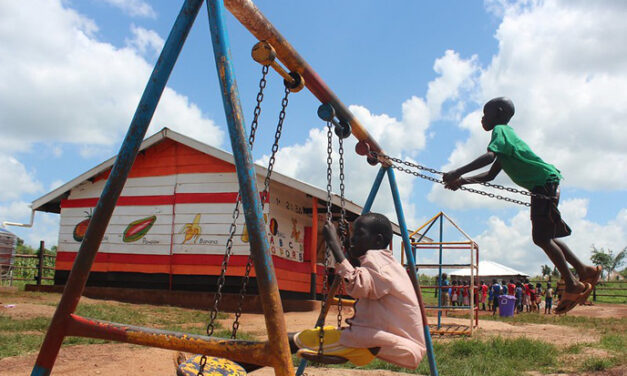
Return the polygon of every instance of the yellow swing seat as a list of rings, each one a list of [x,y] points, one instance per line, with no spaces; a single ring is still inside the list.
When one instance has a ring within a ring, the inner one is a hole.
[[[204,368],[203,375],[206,376],[244,376],[248,374],[242,366],[235,362],[225,358],[206,356],[207,360]],[[200,368],[200,362],[203,355],[196,355],[179,364],[177,370],[177,376],[196,376]]]

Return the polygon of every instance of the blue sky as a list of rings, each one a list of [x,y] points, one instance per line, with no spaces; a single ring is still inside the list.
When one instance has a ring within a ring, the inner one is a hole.
[[[485,100],[503,95],[513,98],[518,110],[511,124],[540,156],[563,172],[561,211],[575,233],[566,240],[581,258],[588,260],[591,245],[619,250],[627,245],[627,138],[624,123],[627,113],[627,25],[627,5],[620,1],[490,1],[387,2],[369,1],[256,1],[257,5],[390,154],[442,170],[462,165],[484,151],[490,136],[479,127],[480,110]],[[0,163],[0,221],[28,222],[30,202],[116,154],[148,76],[181,5],[178,1],[96,0],[76,1],[42,0],[0,3],[0,101]],[[549,259],[531,243],[528,209],[469,194],[445,191],[440,187],[397,172],[409,225],[418,226],[442,209],[481,245],[481,258],[496,261],[535,274]],[[206,10],[203,6],[173,72],[147,135],[165,126],[230,151],[211,46]],[[291,95],[276,170],[318,186],[324,186],[324,124],[316,117],[317,100],[307,91]],[[246,119],[250,119],[261,68],[249,56],[256,40],[228,13],[232,56]],[[278,114],[282,85],[277,74],[271,71],[255,154],[257,161],[266,162]],[[362,205],[376,171],[353,153],[354,140],[348,142],[347,166],[348,197]],[[54,245],[58,235],[58,216],[37,214],[33,229],[9,228],[34,246],[41,238]],[[389,194],[382,194],[374,208],[391,215],[393,210]],[[499,176],[497,183],[513,185],[506,176]]]

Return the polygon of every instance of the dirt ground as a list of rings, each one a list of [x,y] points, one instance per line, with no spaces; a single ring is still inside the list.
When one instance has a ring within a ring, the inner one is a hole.
[[[123,344],[103,344],[101,345],[82,345],[62,348],[54,367],[53,375],[64,376],[83,374],[120,376],[141,374],[162,375],[174,375],[174,351]],[[481,320],[476,335],[480,337],[491,336],[518,337],[523,336],[550,342],[559,345],[598,341],[600,336],[592,330],[576,329],[564,326],[541,324],[512,325],[504,322]],[[0,302],[0,314],[22,319],[41,316],[52,316],[56,307],[50,304],[59,298],[42,295],[31,298],[17,297],[11,301]],[[36,353],[26,356],[0,359],[0,376],[14,376],[29,375],[36,358]],[[580,306],[574,309],[571,314],[592,317],[627,317],[627,305],[604,305],[602,306]],[[340,369],[320,369],[309,367],[307,373],[311,376],[317,375],[334,376],[373,376],[406,375],[387,371],[367,371]],[[315,321],[318,312],[291,312],[285,314],[288,331],[298,331],[310,327]],[[266,334],[263,315],[255,314],[244,314],[241,319],[241,330],[262,337]],[[468,324],[468,319],[443,318],[443,323]],[[251,373],[251,375],[266,376],[275,374],[267,368]],[[335,317],[335,311],[328,315],[332,321]],[[226,327],[230,326],[230,320],[223,320]],[[351,312],[345,312],[345,317],[350,317]]]

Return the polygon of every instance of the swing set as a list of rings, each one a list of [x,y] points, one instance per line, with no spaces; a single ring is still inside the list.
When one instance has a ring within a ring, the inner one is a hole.
[[[207,0],[208,16],[215,59],[240,189],[234,212],[206,336],[159,330],[86,318],[75,314],[101,241],[167,81],[194,21],[204,0],[185,0],[149,79],[94,212],[32,371],[31,376],[50,375],[65,336],[88,337],[201,354],[197,375],[210,375],[219,368],[224,370],[237,362],[273,367],[276,375],[291,376],[295,374],[277,282],[267,238],[263,207],[267,200],[271,176],[288,102],[288,95],[305,87],[322,103],[318,110],[319,117],[327,122],[327,219],[333,218],[331,207],[332,149],[333,127],[339,141],[341,206],[339,223],[343,244],[347,233],[346,212],[344,206],[344,174],[343,139],[352,135],[359,139],[355,152],[364,156],[371,165],[382,164],[363,209],[364,213],[369,212],[383,180],[387,174],[403,241],[409,275],[420,304],[431,376],[438,374],[425,309],[417,276],[416,264],[393,169],[424,177],[393,162],[424,170],[422,166],[409,164],[387,156],[359,122],[316,73],[255,6],[251,0]],[[243,116],[231,61],[229,42],[224,16],[225,6],[260,42],[253,48],[252,57],[263,66],[249,138],[243,123]],[[240,205],[243,210],[250,247],[250,253],[240,291],[240,299],[230,339],[212,337],[230,256],[236,221],[240,214]],[[267,75],[271,67],[284,78],[285,90],[263,191],[259,195],[251,150],[254,143]],[[267,341],[245,341],[236,338],[250,271],[254,267],[268,337]],[[342,304],[340,278],[330,286],[325,272],[323,284],[323,303],[316,326],[322,327],[331,304],[338,304],[338,326],[341,322]],[[326,363],[343,360],[324,355],[322,351],[323,334],[321,330],[320,350],[308,360]],[[307,362],[303,358],[296,374],[302,376]],[[327,249],[324,266],[329,267],[330,253]],[[277,59],[284,64],[287,70],[277,63]]]

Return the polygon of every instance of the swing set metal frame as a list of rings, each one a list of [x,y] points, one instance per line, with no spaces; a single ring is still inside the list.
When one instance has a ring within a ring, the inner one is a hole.
[[[250,0],[207,0],[208,15],[215,60],[239,183],[240,193],[268,336],[268,341],[248,341],[219,338],[146,328],[76,316],[75,311],[83,292],[92,266],[112,214],[174,65],[204,0],[185,0],[149,79],[92,217],[32,371],[31,376],[50,376],[64,338],[68,336],[95,338],[221,357],[236,361],[273,367],[277,376],[292,376],[294,372],[277,281],[266,235],[261,202],[257,189],[256,176],[249,146],[236,82],[231,61],[229,40],[224,17],[225,7],[259,40],[269,42],[276,49],[277,57],[290,71],[299,73],[304,79],[307,89],[323,103],[331,103],[339,119],[350,124],[354,136],[361,142],[367,144],[371,151],[383,153],[379,145],[309,65],[281,35]],[[363,211],[369,211],[385,174],[387,173],[404,242],[404,251],[409,262],[410,276],[421,305],[431,375],[438,374],[409,237],[394,173],[386,160],[379,160],[382,164]]]

